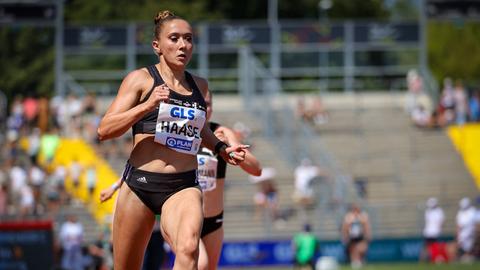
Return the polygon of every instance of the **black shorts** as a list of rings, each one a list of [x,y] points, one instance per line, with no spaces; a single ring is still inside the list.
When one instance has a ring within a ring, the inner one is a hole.
[[[201,238],[217,230],[222,227],[223,223],[223,210],[221,213],[217,215],[212,217],[208,217],[204,218],[203,223],[203,225],[201,233]]]
[[[363,236],[359,236],[359,237],[350,238],[349,241],[349,246],[356,244],[363,241],[364,239],[364,237]]]
[[[161,214],[161,210],[163,205],[168,198],[174,194],[184,189],[192,187],[200,188],[197,177],[197,171],[193,170],[179,173],[159,173],[144,171],[131,166],[125,178],[125,182],[129,187],[138,197],[154,214],[159,215]]]

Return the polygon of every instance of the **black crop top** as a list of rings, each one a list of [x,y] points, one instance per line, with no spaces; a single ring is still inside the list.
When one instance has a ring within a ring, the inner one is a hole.
[[[183,95],[171,90],[169,96],[169,104],[174,104],[186,107],[195,108],[206,112],[206,103],[202,95],[191,74],[185,71],[185,77],[189,86],[192,90],[192,95]],[[157,105],[156,109],[146,114],[138,121],[132,126],[132,131],[133,135],[138,134],[155,134],[156,127],[159,108]],[[146,101],[150,96],[154,88],[159,85],[164,84],[164,80],[162,78],[155,65],[151,65],[146,67],[149,73],[154,79],[154,83],[151,89],[140,103],[140,104]]]

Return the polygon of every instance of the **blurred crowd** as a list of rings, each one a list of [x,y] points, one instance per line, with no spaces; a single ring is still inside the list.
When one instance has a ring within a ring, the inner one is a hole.
[[[72,93],[65,97],[56,96],[50,99],[32,95],[15,97],[10,104],[8,115],[0,133],[0,202],[0,221],[37,220],[50,220],[54,221],[55,241],[55,262],[59,269],[102,269],[107,263],[109,248],[108,234],[101,232],[99,238],[92,243],[85,243],[83,225],[72,209],[81,204],[65,190],[65,180],[69,177],[72,181],[75,188],[79,189],[78,182],[83,173],[86,177],[88,193],[92,194],[96,187],[97,176],[94,164],[81,165],[79,161],[74,160],[66,166],[58,165],[52,166],[52,162],[62,137],[87,139],[102,156],[107,157],[111,156],[117,158],[122,153],[123,145],[112,147],[111,143],[101,144],[96,140],[96,130],[100,117],[100,113],[95,96],[90,93],[80,97]]]
[[[412,121],[416,126],[428,128],[443,127],[454,124],[458,125],[462,125],[468,122],[476,122],[480,121],[480,88],[466,88],[461,79],[454,81],[450,78],[445,78],[441,87],[441,91],[437,103],[432,99],[432,95],[427,92],[424,78],[415,70],[410,70],[407,75],[407,83],[408,89],[405,104],[405,110],[410,116]]]

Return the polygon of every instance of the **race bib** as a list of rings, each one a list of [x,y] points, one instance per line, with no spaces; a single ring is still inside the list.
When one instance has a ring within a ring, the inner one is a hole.
[[[206,115],[204,111],[194,108],[190,108],[182,106],[164,103],[160,103],[155,135],[155,142],[159,143],[168,147],[173,150],[187,154],[196,155],[199,149],[202,140],[200,134],[205,122]]]
[[[203,191],[210,191],[216,188],[216,183],[217,169],[218,159],[214,156],[203,154],[197,154],[198,168],[198,178],[200,186]]]

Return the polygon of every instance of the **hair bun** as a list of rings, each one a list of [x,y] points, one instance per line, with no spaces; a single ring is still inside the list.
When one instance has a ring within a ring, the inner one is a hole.
[[[165,10],[158,12],[154,19],[154,23],[157,24],[157,23],[170,17],[175,17],[174,13],[168,10]]]

